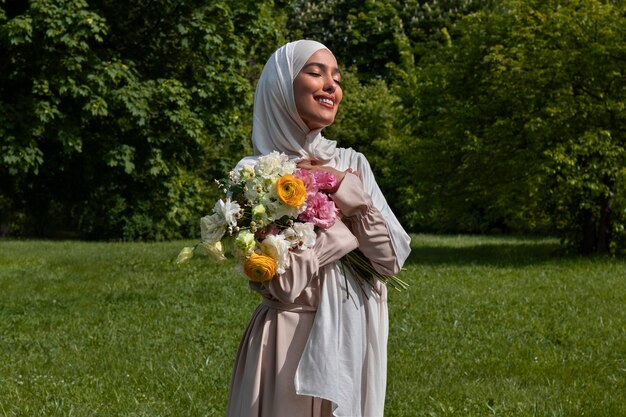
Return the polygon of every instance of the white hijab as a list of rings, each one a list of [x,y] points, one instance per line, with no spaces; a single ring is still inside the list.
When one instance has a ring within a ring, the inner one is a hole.
[[[328,161],[335,156],[336,142],[325,139],[321,134],[321,128],[310,131],[299,115],[296,106],[293,90],[293,81],[310,57],[320,49],[328,49],[321,43],[309,40],[300,40],[287,44],[275,51],[268,61],[263,70],[255,91],[252,139],[255,155],[264,155],[276,150],[294,156],[321,161]]]

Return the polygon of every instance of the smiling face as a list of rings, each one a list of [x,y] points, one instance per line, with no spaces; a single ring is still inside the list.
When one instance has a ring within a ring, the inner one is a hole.
[[[312,55],[295,78],[293,83],[296,106],[298,113],[310,130],[327,127],[333,123],[340,103],[342,99],[341,76],[334,56],[328,49],[320,49]]]

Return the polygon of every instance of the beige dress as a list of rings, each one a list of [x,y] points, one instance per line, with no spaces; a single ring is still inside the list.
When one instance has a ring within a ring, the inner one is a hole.
[[[355,175],[347,174],[333,197],[343,216],[343,221],[338,221],[330,229],[320,232],[314,248],[291,253],[290,268],[283,274],[266,283],[250,283],[251,288],[262,295],[262,301],[254,313],[241,341],[236,357],[227,412],[227,417],[333,417],[333,405],[329,400],[303,395],[297,395],[294,383],[294,376],[314,323],[316,310],[320,302],[320,291],[325,279],[324,271],[347,253],[358,247],[371,261],[375,268],[384,273],[395,274],[399,269],[384,218],[372,204],[370,196],[364,191],[362,181]],[[381,303],[387,302],[382,296]]]

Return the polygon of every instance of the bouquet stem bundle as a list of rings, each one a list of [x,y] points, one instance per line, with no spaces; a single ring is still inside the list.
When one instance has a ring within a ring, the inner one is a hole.
[[[406,282],[394,275],[388,275],[381,273],[374,268],[366,256],[360,250],[354,250],[341,259],[342,266],[349,268],[356,277],[365,284],[373,286],[376,281],[380,282],[397,291],[407,290],[409,286]]]

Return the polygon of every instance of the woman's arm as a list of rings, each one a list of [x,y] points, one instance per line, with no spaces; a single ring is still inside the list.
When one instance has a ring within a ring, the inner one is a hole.
[[[316,275],[319,269],[326,265],[338,260],[359,246],[359,242],[350,230],[338,217],[333,225],[328,229],[319,231],[314,247],[303,250],[295,250],[289,253],[290,265],[284,273],[278,275],[266,284],[269,288],[270,293],[282,300],[292,302],[298,297]]]
[[[365,191],[361,179],[353,173],[346,173],[337,190],[332,196],[335,203],[343,215],[343,220],[358,240],[361,252],[369,259],[376,270],[384,274],[395,275],[401,270],[398,264],[385,220],[379,210],[373,206],[372,199]]]

